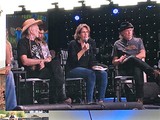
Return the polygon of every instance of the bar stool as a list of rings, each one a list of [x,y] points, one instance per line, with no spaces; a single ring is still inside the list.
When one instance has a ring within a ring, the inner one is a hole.
[[[49,99],[49,79],[32,78],[29,78],[25,79],[21,79],[20,82],[24,84],[25,84],[25,92],[27,92],[27,86],[26,88],[27,83],[30,83],[31,85],[32,91],[31,89],[32,93],[32,103],[35,104],[41,102],[39,101],[43,102],[44,102],[44,101],[48,103]],[[43,85],[45,85],[44,88],[43,87],[42,89]]]
[[[67,87],[66,92],[68,92],[68,94],[71,94],[69,91],[72,91],[72,94],[74,93],[76,94],[80,94],[80,97],[76,98],[72,98],[75,99],[79,99],[79,102],[82,104],[86,102],[86,83],[84,79],[83,78],[79,78],[75,77],[76,78],[71,78],[65,77],[66,87],[66,89]],[[61,50],[60,56],[61,60],[61,64],[64,71],[64,77],[65,75],[65,67],[68,56],[68,51],[66,50]],[[80,90],[74,91],[70,90],[71,87],[75,88],[73,89],[78,89],[75,87],[77,87],[78,84],[78,88]],[[71,95],[67,95],[69,96]],[[78,93],[75,93],[76,92]]]
[[[117,96],[117,102],[121,102],[121,99],[122,95],[121,94],[123,90],[121,89],[123,89],[123,85],[127,84],[131,84],[132,85],[132,89],[135,94],[135,81],[133,76],[129,76],[125,75],[127,76],[123,75],[119,75],[118,68],[118,66],[116,66],[115,69],[115,75],[113,85],[114,83],[113,87],[114,85],[114,103]]]

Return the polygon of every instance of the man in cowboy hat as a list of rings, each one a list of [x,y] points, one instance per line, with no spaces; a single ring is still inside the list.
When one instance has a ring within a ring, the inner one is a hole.
[[[135,85],[136,91],[136,97],[138,102],[143,102],[143,96],[144,92],[143,88],[144,82],[142,71],[143,71],[149,75],[154,76],[156,80],[157,83],[160,83],[160,75],[159,71],[155,70],[146,63],[147,62],[141,61],[146,57],[146,53],[143,42],[141,38],[137,38],[133,36],[134,26],[129,22],[122,22],[119,29],[120,39],[115,42],[114,45],[112,52],[113,59],[112,62],[114,65],[118,65],[120,75],[132,75],[134,76],[136,87]]]
[[[66,97],[66,95],[64,89],[64,78],[63,71],[61,68],[60,62],[57,60],[52,60],[47,58],[45,59],[42,53],[42,50],[40,44],[36,42],[36,40],[39,36],[40,32],[38,25],[42,24],[42,21],[40,20],[36,20],[32,18],[30,19],[28,19],[23,23],[22,28],[22,38],[18,43],[17,49],[18,53],[18,58],[20,66],[23,66],[27,72],[27,77],[32,77],[44,78],[48,78],[50,79],[49,86],[49,101],[50,103],[54,103],[55,102],[54,99],[57,98],[57,102],[62,102],[71,103],[71,99]],[[55,95],[55,94],[57,94],[56,98]]]

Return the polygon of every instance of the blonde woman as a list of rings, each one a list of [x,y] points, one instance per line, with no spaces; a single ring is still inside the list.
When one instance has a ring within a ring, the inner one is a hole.
[[[99,94],[98,96],[98,100],[100,103],[104,101],[106,91],[108,80],[108,75],[106,71],[102,70],[102,68],[100,65],[99,67],[95,57],[96,53],[96,44],[94,40],[90,38],[90,27],[86,24],[80,24],[77,28],[74,35],[74,40],[71,41],[68,48],[68,56],[66,68],[67,77],[81,77],[85,79],[87,87],[86,85],[87,104],[91,104],[94,102],[93,99],[93,94],[96,81],[98,84],[98,89],[97,89]]]

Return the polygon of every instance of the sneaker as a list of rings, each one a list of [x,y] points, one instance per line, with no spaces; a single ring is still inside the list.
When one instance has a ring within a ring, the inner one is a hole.
[[[72,103],[72,99],[70,98],[68,98],[63,101],[63,102],[67,104],[71,104]]]
[[[94,104],[92,103],[94,102],[88,102],[85,104],[90,105]]]
[[[103,100],[99,100],[98,103],[104,103],[104,101]]]

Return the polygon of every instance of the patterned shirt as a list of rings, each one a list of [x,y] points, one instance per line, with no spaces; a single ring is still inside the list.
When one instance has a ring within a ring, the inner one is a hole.
[[[140,53],[140,50],[145,49],[144,46],[143,42],[141,38],[136,38],[134,37],[130,40],[120,39],[115,42],[112,52],[112,57],[119,57],[117,58],[121,57],[121,56],[126,54],[128,56],[132,55],[136,55]]]

